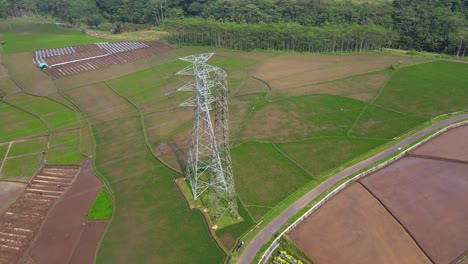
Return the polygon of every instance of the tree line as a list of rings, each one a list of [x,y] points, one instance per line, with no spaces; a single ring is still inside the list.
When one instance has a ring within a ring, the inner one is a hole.
[[[11,15],[37,14],[56,18],[72,24],[86,24],[90,26],[96,26],[105,21],[110,23],[123,22],[155,25],[171,33],[170,40],[190,44],[223,46],[241,49],[251,49],[255,48],[288,50],[336,52],[373,50],[388,47],[434,52],[444,52],[461,56],[467,56],[468,29],[468,0],[400,0],[388,1],[384,0],[364,1],[329,0],[0,0],[0,17]]]

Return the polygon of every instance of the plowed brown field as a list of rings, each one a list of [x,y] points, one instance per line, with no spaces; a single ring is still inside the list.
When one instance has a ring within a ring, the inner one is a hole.
[[[468,125],[451,130],[412,151],[409,155],[355,183],[338,194],[289,233],[291,240],[317,263],[454,263],[468,252],[468,212],[467,208],[468,194],[468,157],[467,153],[468,139]]]

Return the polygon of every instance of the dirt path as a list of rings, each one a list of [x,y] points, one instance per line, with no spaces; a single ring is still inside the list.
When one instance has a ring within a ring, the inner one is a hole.
[[[293,216],[323,192],[338,182],[350,175],[362,169],[399,151],[399,149],[406,147],[422,137],[451,123],[459,121],[468,118],[468,114],[457,116],[439,122],[418,132],[386,150],[379,153],[344,170],[334,175],[310,191],[287,208],[275,218],[257,234],[255,238],[251,241],[243,251],[237,262],[241,264],[246,264],[251,263],[259,250],[279,229],[283,225]]]

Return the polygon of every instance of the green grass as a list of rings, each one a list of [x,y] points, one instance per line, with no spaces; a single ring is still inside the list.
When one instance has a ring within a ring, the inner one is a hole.
[[[465,77],[468,70],[468,64],[443,61],[437,61],[435,62],[422,64],[409,67],[405,67],[395,72],[374,103],[386,108],[423,117],[435,116],[440,114],[458,111],[467,109],[468,103],[468,78]]]
[[[420,124],[428,120],[428,118],[420,117],[409,114],[401,113],[385,109],[375,105],[369,105],[360,117],[353,128],[350,132],[350,135],[361,137],[371,137],[392,139],[410,130]]]
[[[99,220],[110,219],[112,215],[112,203],[106,190],[102,188],[96,197],[90,209],[88,216],[88,220]]]
[[[8,157],[18,156],[32,154],[37,153],[41,153],[47,149],[47,137],[38,137],[40,138],[35,138],[24,141],[17,142],[13,143],[10,149]]]
[[[10,141],[16,139],[42,134],[47,131],[42,124],[36,117],[9,105],[3,102],[0,102],[0,120],[2,121],[2,125],[0,127],[0,142]]]
[[[24,182],[28,182],[32,178],[39,168],[42,156],[42,153],[38,153],[34,154],[7,158],[2,171],[0,174],[0,180],[10,180]]]
[[[322,136],[345,136],[362,110],[365,106],[364,102],[357,100],[338,96],[328,95],[307,95],[283,99],[278,101],[266,102],[255,107],[254,112],[249,120],[245,123],[244,138],[251,138],[279,142],[298,140],[306,138]]]
[[[46,156],[47,164],[54,165],[80,165],[84,159],[85,157],[81,155],[78,149],[78,147],[69,147],[67,148],[55,148],[51,149],[48,151]]]
[[[33,34],[59,35],[80,35],[82,34],[81,30],[72,29],[68,29],[60,27],[57,27],[55,24],[39,23],[21,22],[9,21],[0,22],[0,33]]]
[[[49,144],[50,148],[61,147],[71,147],[78,146],[80,143],[80,139],[79,130],[74,130],[65,134],[61,133],[53,133],[50,140]]]
[[[4,41],[3,50],[6,53],[29,52],[36,50],[49,48],[53,48],[77,45],[91,44],[101,42],[108,42],[108,40],[104,40],[96,38],[82,34],[76,34],[76,31],[70,31],[71,34],[63,35],[65,34],[60,35],[50,34],[51,35],[43,34],[16,34],[8,33],[0,37],[0,41]]]
[[[272,144],[253,142],[247,142],[231,150],[232,160],[234,172],[236,188],[238,195],[247,209],[257,222],[268,210],[256,210],[256,208],[263,208],[268,209],[273,207],[292,193],[308,182],[314,179],[298,166],[287,159],[275,149]]]
[[[285,143],[278,143],[276,145],[284,154],[309,172],[315,177],[318,177],[327,171],[337,167],[349,160],[355,158],[380,145],[384,144],[388,140],[374,139],[367,139],[342,137],[343,138],[321,138]]]
[[[8,102],[20,108],[39,116],[50,130],[57,130],[75,128],[79,127],[78,121],[73,110],[65,106],[50,99],[45,97],[41,97],[33,96],[26,94],[22,93],[12,97],[12,99],[8,98]]]
[[[179,60],[175,60],[168,63],[154,67],[115,79],[108,82],[111,87],[134,104],[143,112],[162,110],[171,108],[178,104],[173,99],[177,99],[181,101],[190,96],[190,93],[174,92],[177,88],[185,84],[175,77],[169,77],[188,65],[187,63]]]

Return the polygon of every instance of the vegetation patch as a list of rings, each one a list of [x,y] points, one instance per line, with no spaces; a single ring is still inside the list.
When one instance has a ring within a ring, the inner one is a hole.
[[[277,141],[275,142],[298,140],[306,138],[322,136],[345,136],[361,111],[365,106],[364,102],[343,97],[328,95],[309,95],[289,98],[275,101],[267,101],[252,107],[253,115],[246,121],[243,135],[244,139],[255,139]]]
[[[42,158],[42,153],[38,153],[34,154],[12,157],[6,159],[5,163],[0,175],[0,179],[7,180],[24,182],[28,182],[33,177],[40,167],[41,162]]]
[[[26,52],[22,53],[6,54],[2,55],[3,59],[3,63],[7,69],[10,77],[24,92],[35,95],[44,96],[57,92],[53,80],[46,74],[36,65],[32,64],[32,60],[33,54]]]
[[[42,134],[46,132],[46,129],[38,119],[32,115],[20,110],[20,109],[14,107],[3,102],[0,102],[0,120],[2,120],[2,126],[0,126],[0,142],[10,141],[10,140]]]
[[[343,137],[333,137],[331,138],[323,138],[311,139],[300,141],[284,143],[279,143],[275,144],[286,156],[298,164],[311,174],[312,176],[317,177],[334,168],[373,149],[386,142],[388,140],[376,139],[355,138]]]
[[[420,124],[428,120],[427,118],[411,115],[413,114],[406,114],[385,109],[375,105],[369,105],[363,112],[351,130],[350,135],[361,137],[370,137],[391,139],[395,137],[399,136]]]
[[[231,150],[232,159],[236,188],[238,195],[247,209],[255,220],[257,221],[270,209],[305,184],[313,180],[313,178],[298,166],[286,158],[274,148],[273,144],[254,142],[248,142],[236,147]],[[267,210],[258,211],[256,208],[263,208]]]
[[[45,97],[40,97],[28,95],[29,94],[20,93],[9,97],[7,99],[8,102],[20,108],[39,116],[48,128],[50,130],[57,130],[75,128],[79,126],[77,119],[73,110],[63,105]]]
[[[63,34],[59,35],[53,34],[15,34],[7,33],[0,37],[0,41],[4,41],[3,49],[5,53],[31,52],[32,51],[41,49],[54,48],[69,46],[79,45],[90,44],[101,42],[106,42],[106,40],[100,39],[82,34],[81,31],[71,30],[69,32],[74,34]],[[54,27],[54,25],[50,25]]]
[[[9,152],[8,156],[10,157],[26,155],[30,154],[41,153],[47,149],[47,137],[38,137],[40,138],[35,138],[23,141],[15,142],[12,145]]]
[[[65,91],[65,94],[73,100],[83,111],[87,119],[93,123],[120,118],[136,114],[135,109],[130,105],[128,101],[114,93],[105,83],[98,83],[92,85],[75,88]]]
[[[308,264],[314,264],[314,263],[311,258],[299,249],[296,246],[287,236],[282,236],[280,239],[280,243],[278,248],[273,252],[271,257],[268,261],[267,263],[272,264],[274,264],[276,259],[276,262],[283,263],[290,263],[285,260],[287,262],[283,262],[279,259],[284,259],[284,257],[288,258],[293,258],[296,262],[301,261],[301,263]],[[279,255],[283,255],[283,257],[281,256]]]
[[[112,215],[112,202],[106,190],[105,189],[101,189],[96,197],[96,198],[91,207],[88,216],[88,220],[101,220],[110,219]]]
[[[386,69],[380,71],[354,75],[340,79],[329,81],[327,81],[311,85],[301,86],[293,88],[272,91],[268,96],[268,99],[281,98],[307,94],[326,94],[342,96],[365,101],[370,101],[374,99],[381,87],[390,79],[392,71]]]
[[[403,68],[395,72],[375,102],[376,104],[386,108],[423,117],[428,117],[461,110],[465,110],[468,103],[468,80],[465,76],[468,69],[468,64],[444,61],[437,61],[435,62],[422,64]]]

